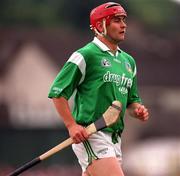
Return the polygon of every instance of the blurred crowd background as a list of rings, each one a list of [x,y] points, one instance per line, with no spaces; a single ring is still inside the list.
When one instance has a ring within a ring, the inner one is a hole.
[[[64,140],[68,137],[68,133],[56,112],[51,101],[47,97],[48,91],[54,78],[68,58],[74,51],[93,39],[93,34],[89,28],[89,14],[92,8],[107,1],[101,0],[76,0],[72,1],[68,0],[1,0],[0,3],[0,176],[3,176],[25,163],[38,156]],[[122,139],[123,161],[123,166],[126,176],[180,176],[180,78],[179,74],[180,66],[180,1],[176,0],[114,0],[121,3],[128,12],[128,29],[125,41],[119,47],[132,55],[136,60],[138,67],[138,76],[139,92],[145,105],[149,108],[151,116],[150,120],[146,124],[126,115],[126,127]],[[29,170],[22,175],[27,176],[36,175],[39,176],[77,176],[81,175],[81,170],[74,155],[69,147],[41,163],[40,165]]]

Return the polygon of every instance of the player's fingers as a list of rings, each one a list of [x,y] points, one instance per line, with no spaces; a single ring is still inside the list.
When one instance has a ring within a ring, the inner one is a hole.
[[[76,135],[72,137],[74,143],[78,144],[78,143],[82,142],[82,138],[81,135],[77,134]]]
[[[83,140],[87,140],[89,136],[85,128],[84,128],[81,134],[82,134]]]
[[[144,113],[142,117],[144,117],[142,119],[143,121],[147,121],[149,118],[149,113],[147,112],[145,113]]]
[[[136,108],[134,111],[136,115],[139,115],[139,108]]]
[[[139,112],[139,115],[143,116],[143,117],[147,115],[148,114],[148,110],[145,106],[141,106],[141,107],[138,112]]]
[[[145,111],[145,109],[146,109],[144,105],[141,105],[140,107],[139,105],[138,112],[140,114],[144,113],[142,112]]]
[[[81,127],[81,129],[79,133],[80,137],[83,141],[87,139],[88,138],[88,134],[85,128],[83,127]]]
[[[142,113],[142,112],[144,108],[144,107],[145,106],[141,105],[139,106],[135,109],[135,113],[138,114]]]
[[[148,119],[149,117],[149,113],[147,111],[144,115],[145,119]]]
[[[79,143],[85,141],[88,137],[87,132],[85,130],[81,130],[83,131],[80,131],[74,135],[73,140],[76,142],[74,143]]]
[[[85,140],[89,137],[89,136],[85,128],[84,129],[82,133],[83,136]]]
[[[145,115],[148,114],[148,110],[146,109],[147,108],[143,109],[142,113]]]

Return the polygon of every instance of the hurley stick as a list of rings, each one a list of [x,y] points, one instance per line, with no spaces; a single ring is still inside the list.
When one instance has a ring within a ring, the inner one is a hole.
[[[118,101],[113,101],[112,105],[108,107],[108,108],[105,112],[101,118],[100,118],[95,122],[89,125],[86,129],[88,134],[90,135],[96,132],[113,124],[117,121],[122,108],[122,104]],[[31,161],[23,165],[7,176],[16,176],[34,166],[44,160],[61,150],[72,144],[73,144],[73,142],[72,138],[69,138],[64,141],[51,149],[38,157],[35,158]]]

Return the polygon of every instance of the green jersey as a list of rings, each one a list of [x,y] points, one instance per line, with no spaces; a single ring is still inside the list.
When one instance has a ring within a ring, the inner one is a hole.
[[[133,58],[129,55],[123,51],[118,48],[118,50],[115,55],[111,53],[109,48],[98,39],[95,37],[93,41],[87,44],[87,45],[73,53],[69,59],[59,73],[55,79],[51,87],[48,98],[53,98],[64,97],[68,100],[76,90],[74,101],[73,115],[77,123],[86,126],[93,122],[102,116],[102,115],[112,103],[115,100],[119,100],[123,105],[121,114],[118,122],[105,130],[111,132],[115,132],[122,133],[124,126],[124,116],[127,105],[136,102],[141,102],[137,91],[136,68],[135,62]]]

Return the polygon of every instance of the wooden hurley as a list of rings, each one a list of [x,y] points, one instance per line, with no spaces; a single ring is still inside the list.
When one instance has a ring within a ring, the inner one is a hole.
[[[113,101],[112,105],[108,107],[108,108],[103,115],[103,116],[93,123],[88,126],[87,127],[86,129],[88,134],[90,135],[100,130],[110,126],[115,123],[118,119],[119,116],[122,109],[122,104],[118,101]],[[17,169],[13,172],[8,175],[9,176],[16,176],[27,170],[32,167],[36,165],[42,161],[55,154],[56,153],[72,144],[73,144],[73,142],[72,138],[69,138],[67,139],[51,149],[46,152],[38,157],[35,158],[29,162],[23,165]]]

